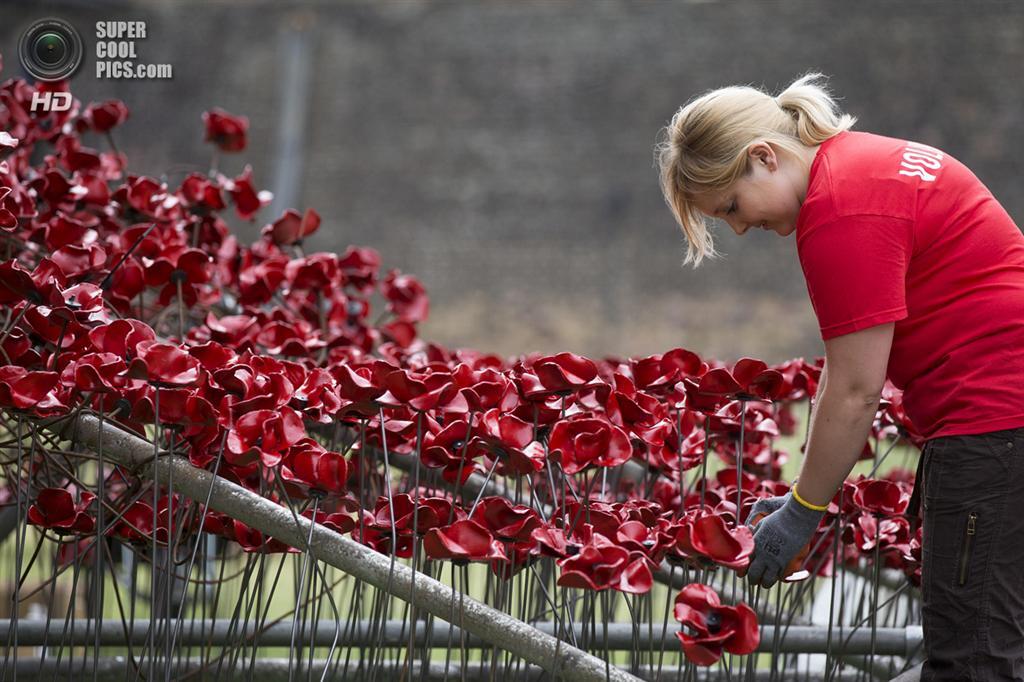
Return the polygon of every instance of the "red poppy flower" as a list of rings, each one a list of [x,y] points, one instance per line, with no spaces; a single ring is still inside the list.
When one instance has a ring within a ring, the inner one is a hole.
[[[479,442],[495,457],[500,459],[499,471],[504,475],[529,475],[542,469],[546,460],[546,456],[542,445],[533,439],[533,427],[513,414],[501,414],[497,408],[488,411],[481,420]]]
[[[666,391],[675,383],[687,377],[698,376],[707,371],[707,366],[697,354],[685,349],[677,348],[664,354],[651,356],[638,360],[630,360],[633,380],[638,389],[648,391]]]
[[[245,305],[260,305],[269,301],[278,290],[281,284],[285,279],[285,269],[288,263],[287,257],[275,257],[259,263],[247,265],[241,269],[238,276],[239,302]]]
[[[82,491],[77,504],[71,492],[65,489],[53,488],[45,488],[39,491],[36,501],[28,508],[27,519],[29,523],[45,528],[52,529],[59,533],[91,533],[96,525],[88,510],[96,495],[87,491]]]
[[[348,463],[340,453],[327,451],[314,440],[310,438],[303,438],[291,447],[282,464],[280,473],[283,480],[308,490],[313,493],[337,495],[345,492],[348,475]]]
[[[244,466],[260,461],[265,467],[274,467],[279,463],[289,448],[299,442],[306,434],[301,417],[291,408],[283,407],[278,410],[257,410],[243,415],[232,428],[227,437],[225,458],[232,464]]]
[[[31,410],[40,415],[46,414],[65,407],[54,391],[59,383],[59,376],[56,372],[40,371],[31,371],[19,366],[7,365],[0,367],[0,407],[13,408],[23,410]]]
[[[669,522],[662,520],[647,522],[635,519],[624,521],[617,530],[614,538],[616,542],[634,554],[642,554],[653,560],[656,564],[660,564],[666,550],[675,544],[674,539],[670,533],[664,532]]]
[[[910,495],[904,487],[894,481],[882,479],[863,479],[855,483],[853,494],[853,503],[865,511],[873,513],[894,516],[903,514],[908,506]]]
[[[195,384],[199,376],[199,361],[178,346],[150,340],[138,342],[134,350],[137,356],[132,360],[130,366],[130,373],[134,377],[172,386],[186,386]]]
[[[167,186],[151,177],[129,175],[126,183],[120,186],[114,194],[114,199],[121,203],[125,209],[130,209],[136,213],[136,217],[155,218],[162,214],[164,201],[167,197]],[[127,215],[132,216],[131,211],[126,211]]]
[[[311,508],[301,514],[340,534],[346,534],[351,532],[356,526],[355,521],[349,513],[341,512],[330,513],[318,511],[314,520]]]
[[[378,405],[376,401],[386,390],[375,383],[372,370],[368,368],[360,368],[354,369],[344,364],[338,364],[331,369],[332,374],[338,382],[338,395],[342,399],[341,412],[352,412],[370,417],[378,411]]]
[[[577,390],[600,383],[596,366],[591,360],[571,353],[564,352],[553,356],[540,357],[529,363],[521,363],[516,369],[523,396],[530,401],[542,400],[552,395],[567,395]]]
[[[467,519],[466,513],[446,498],[420,496],[416,505],[411,494],[406,493],[394,494],[390,499],[384,496],[377,499],[372,524],[379,529],[394,529],[398,532],[407,534],[412,532],[414,517],[416,524],[416,533],[423,534],[433,529],[448,525],[452,520],[457,521]]]
[[[247,142],[248,118],[244,116],[237,116],[230,114],[221,108],[215,107],[209,111],[203,112],[202,116],[205,126],[205,141],[214,143],[223,152],[237,152],[242,151],[246,148]]]
[[[679,552],[688,557],[695,558],[705,558],[729,568],[736,569],[745,568],[749,563],[754,546],[753,536],[749,528],[743,524],[730,528],[718,514],[702,513],[691,519],[684,519],[676,537],[676,545]]]
[[[122,358],[111,353],[88,353],[80,357],[65,367],[61,375],[61,381],[66,385],[73,385],[80,391],[99,392],[111,392],[123,387],[126,379],[122,376],[128,366]]]
[[[205,176],[198,173],[191,173],[186,177],[177,193],[188,206],[201,208],[212,211],[220,211],[226,207],[220,188],[212,182]]]
[[[88,105],[76,121],[76,127],[79,133],[86,129],[91,129],[97,132],[104,133],[121,124],[129,117],[128,107],[120,100],[115,99],[99,103],[93,102]]]
[[[264,227],[261,236],[268,237],[276,244],[282,246],[296,244],[317,231],[321,222],[320,215],[312,208],[307,209],[304,215],[300,215],[296,210],[290,208],[285,210],[281,217],[271,224]]]
[[[397,558],[411,558],[413,551],[413,534],[404,534],[388,529],[381,530],[373,527],[374,515],[364,510],[362,514],[362,522],[351,531],[351,537],[358,542],[370,547],[376,551],[386,555],[394,554]],[[393,538],[397,546],[393,548],[392,543]]]
[[[112,529],[113,533],[127,540],[135,542],[146,541],[151,536],[154,525],[154,513],[151,505],[141,501],[135,501],[123,514],[120,520]]]
[[[243,550],[250,553],[297,553],[301,550],[292,547],[279,540],[265,535],[261,532],[237,520],[233,520],[234,532],[234,537]]]
[[[464,483],[477,467],[474,460],[485,454],[482,441],[475,437],[471,438],[468,423],[463,420],[456,420],[448,423],[437,432],[429,431],[424,435],[422,446],[421,460],[425,467],[442,470],[442,476],[447,481]]]
[[[263,207],[269,204],[273,198],[272,192],[264,190],[257,192],[254,188],[252,182],[252,166],[247,164],[241,174],[232,179],[220,174],[217,175],[218,184],[232,196],[238,216],[244,220],[249,220]]]
[[[552,430],[549,443],[549,455],[560,463],[566,474],[575,474],[590,466],[611,467],[621,465],[632,457],[632,448],[628,435],[621,429],[602,419],[583,414],[556,423]]]
[[[350,246],[339,259],[338,263],[345,277],[346,286],[350,286],[356,289],[360,294],[367,295],[371,293],[375,286],[381,262],[379,253],[371,248]]]
[[[514,542],[526,542],[530,540],[533,530],[543,523],[538,513],[533,509],[524,505],[514,505],[507,499],[503,497],[491,496],[480,500],[470,518],[483,526],[492,532],[494,536],[502,540]]]
[[[503,414],[515,409],[520,401],[515,385],[506,375],[492,368],[473,369],[468,363],[459,362],[451,372],[453,378],[459,387],[459,391],[465,400],[468,409],[474,412],[484,412],[494,409]]]
[[[697,665],[710,666],[719,660],[723,651],[739,655],[754,653],[760,641],[760,635],[756,614],[747,604],[740,603],[733,607],[723,606],[717,593],[707,585],[692,583],[683,588],[676,598],[674,616],[688,631],[677,632],[686,658]]]
[[[429,312],[429,300],[425,290],[419,280],[410,275],[401,274],[398,270],[391,270],[381,285],[381,290],[387,301],[387,309],[395,314],[400,320],[412,323],[418,323],[426,320]]]
[[[632,560],[627,550],[615,544],[603,535],[595,532],[589,542],[583,546],[575,556],[570,556],[557,561],[562,572],[557,581],[558,586],[571,587],[599,591],[611,588],[626,592],[639,594],[649,591],[654,582],[645,558],[641,557]]]
[[[156,341],[155,332],[146,324],[137,320],[128,319],[128,320],[121,319],[89,329],[89,338],[95,348],[99,352],[107,352],[126,359],[135,355],[140,344],[145,341]]]
[[[150,286],[163,286],[158,299],[161,305],[166,305],[177,296],[179,282],[183,299],[187,307],[194,305],[198,297],[196,286],[210,280],[210,256],[201,250],[188,248],[175,253],[173,252],[163,255],[154,261],[147,258],[143,259],[146,284]]]
[[[844,527],[843,539],[847,544],[851,544],[864,554],[870,552],[877,546],[883,552],[893,550],[901,554],[909,546],[910,538],[910,532],[908,520],[902,516],[881,519],[870,513],[859,513],[850,524]]]
[[[465,519],[445,527],[432,529],[424,536],[423,545],[427,556],[433,559],[449,559],[458,565],[473,561],[508,560],[501,543],[495,539],[487,529],[474,521]]]
[[[416,410],[423,411],[433,409],[448,402],[457,394],[458,390],[450,374],[438,372],[428,373],[399,369],[386,374],[382,380],[387,392],[379,397],[378,401],[387,405],[400,406],[406,405]]]
[[[549,525],[543,525],[533,529],[531,533],[531,540],[538,544],[541,555],[558,558],[563,558],[569,555],[569,544],[564,529],[553,527]],[[579,548],[574,545],[574,550]]]
[[[146,502],[139,500],[133,503],[124,513],[110,532],[121,537],[133,542],[151,542],[154,536],[157,542],[166,544],[170,538],[170,526],[172,518],[180,518],[179,514],[182,503],[181,499],[175,494],[173,501],[164,494],[157,502],[155,535],[154,531],[154,512],[152,506]],[[175,520],[174,531],[179,529]]]

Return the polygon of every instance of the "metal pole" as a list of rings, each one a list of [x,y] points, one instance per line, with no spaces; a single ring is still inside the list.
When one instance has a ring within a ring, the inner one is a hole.
[[[93,414],[84,413],[60,431],[64,436],[73,430],[77,441],[93,449],[99,446],[101,437],[105,453],[140,477],[167,480],[173,476],[176,491],[193,500],[204,501],[212,488],[209,507],[296,548],[305,548],[307,536],[313,538],[308,550],[318,559],[403,600],[409,601],[415,588],[415,602],[426,611],[446,622],[455,592],[446,585],[420,573],[413,584],[412,570],[403,564],[391,562],[389,558],[304,517],[296,517],[291,510],[207,471],[194,467],[184,457],[163,455],[154,459],[151,443],[99,419]],[[613,668],[608,675],[604,661],[536,629],[530,625],[468,597],[463,597],[464,609],[460,617],[466,631],[548,671],[558,670],[561,679],[572,681],[636,680],[632,675]]]
[[[428,682],[449,682],[453,679],[480,682],[503,678],[504,669],[498,669],[492,674],[490,664],[471,663],[463,672],[459,664],[450,664],[447,669],[442,663],[430,663],[421,678],[419,661],[408,664],[404,661],[384,661],[377,671],[377,679],[398,679],[404,674],[406,679],[424,680]],[[289,682],[288,659],[257,659],[240,669],[218,671],[217,679],[233,682],[248,682],[254,678],[262,682]],[[62,679],[73,679],[82,672],[73,663],[63,662],[59,664],[52,660],[42,662],[23,659],[17,663],[18,679],[34,681]],[[735,678],[720,670],[712,668],[680,673],[666,668],[658,678],[664,682],[726,682]],[[98,659],[96,674],[88,677],[96,682],[124,682],[127,661],[122,657]],[[191,679],[205,679],[216,670],[207,669],[205,678],[201,673],[203,660],[194,659],[174,662],[171,672],[173,679],[180,679],[191,673]],[[546,671],[530,664],[519,671],[516,679],[534,682],[552,679]],[[354,668],[347,673],[346,682],[365,682],[373,678],[373,673],[370,669]],[[752,677],[744,677],[750,682],[774,682],[779,678],[769,670],[757,670]],[[835,682],[863,682],[863,674],[844,671],[830,678]],[[300,671],[305,675],[305,670],[322,671],[330,664],[324,660],[315,660]],[[658,671],[648,666],[641,666],[638,671],[642,679],[653,680]],[[803,675],[799,678],[804,682],[823,682],[823,676]],[[611,666],[613,680],[618,669]]]
[[[281,621],[262,629],[233,627],[230,620],[221,619],[187,627],[178,634],[177,642],[182,646],[233,646],[245,639],[262,646],[289,646],[292,642],[292,621]],[[761,627],[761,641],[757,651],[787,653],[826,653],[829,628],[810,626],[783,626],[777,649],[772,647],[776,629],[772,624]],[[76,619],[70,633],[58,631],[51,626],[45,636],[46,622],[21,619],[17,622],[20,646],[56,645],[75,646],[93,644],[95,620]],[[616,651],[664,647],[668,650],[679,649],[678,639],[672,633],[663,642],[643,628],[636,632],[632,623],[608,623],[607,648]],[[910,657],[924,639],[920,625],[903,628],[878,628],[875,651],[876,655]],[[136,621],[131,629],[119,620],[103,620],[99,644],[108,647],[145,644],[149,624]],[[833,630],[833,640],[841,643],[841,647],[834,652],[838,655],[863,655],[870,651],[870,629],[837,628]],[[355,647],[368,645],[377,640],[379,623],[359,621],[349,633],[342,646]],[[401,647],[408,643],[411,624],[393,619],[385,623],[381,644],[386,647]],[[414,636],[414,646],[445,647],[448,637],[448,632],[433,629],[429,637],[424,623],[418,622]],[[305,646],[330,646],[334,637],[335,621],[322,620],[313,629],[316,633],[303,641]],[[545,621],[531,625],[539,632],[550,635],[557,631],[557,623]],[[488,648],[492,643],[470,635],[466,640],[469,648]],[[0,640],[6,638],[13,621],[0,619]],[[575,624],[576,638],[583,636],[583,625]],[[460,639],[462,631],[456,626],[453,636],[454,641]]]

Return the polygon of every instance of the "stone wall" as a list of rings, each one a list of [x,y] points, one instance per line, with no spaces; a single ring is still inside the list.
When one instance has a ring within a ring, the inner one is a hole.
[[[1024,5],[1014,2],[760,0],[747,2],[571,1],[435,2],[384,0],[346,3],[228,2],[7,2],[0,6],[0,40],[5,78],[21,73],[15,52],[20,28],[36,17],[58,15],[75,23],[91,47],[96,19],[146,19],[150,36],[139,44],[139,61],[173,63],[173,80],[140,82],[96,80],[89,57],[72,86],[82,100],[121,97],[133,114],[116,138],[138,173],[166,174],[170,183],[210,164],[199,115],[214,104],[250,117],[252,149],[221,162],[225,172],[253,163],[257,184],[275,191],[283,137],[279,129],[292,81],[285,69],[289,35],[299,35],[312,70],[311,97],[290,110],[304,113],[293,131],[301,141],[297,207],[314,206],[325,219],[310,248],[339,251],[352,242],[380,249],[386,264],[418,275],[432,294],[432,314],[423,335],[446,343],[506,353],[571,350],[595,356],[645,354],[682,346],[727,359],[752,354],[772,361],[823,352],[791,239],[755,232],[740,240],[722,225],[718,245],[729,255],[694,272],[679,267],[686,249],[657,188],[652,149],[657,131],[688,98],[706,89],[730,83],[750,83],[778,89],[808,70],[823,70],[862,130],[915,139],[943,148],[972,167],[1019,222],[1023,217]],[[238,230],[251,238],[274,214]]]

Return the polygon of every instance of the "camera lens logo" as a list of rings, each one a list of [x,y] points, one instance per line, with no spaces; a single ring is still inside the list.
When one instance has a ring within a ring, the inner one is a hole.
[[[82,39],[78,33],[68,22],[54,18],[46,18],[35,22],[25,30],[21,37],[19,45],[19,58],[26,71],[38,80],[50,82],[66,79],[74,73],[81,63],[84,51]]]

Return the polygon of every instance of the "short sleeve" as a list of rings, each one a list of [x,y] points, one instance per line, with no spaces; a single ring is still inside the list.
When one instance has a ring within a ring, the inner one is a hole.
[[[854,215],[839,218],[824,224],[814,225],[798,236],[798,253],[812,305],[817,317],[823,341],[877,325],[900,320],[907,316],[906,297],[906,277],[913,245],[913,223],[906,219],[873,215]]]

